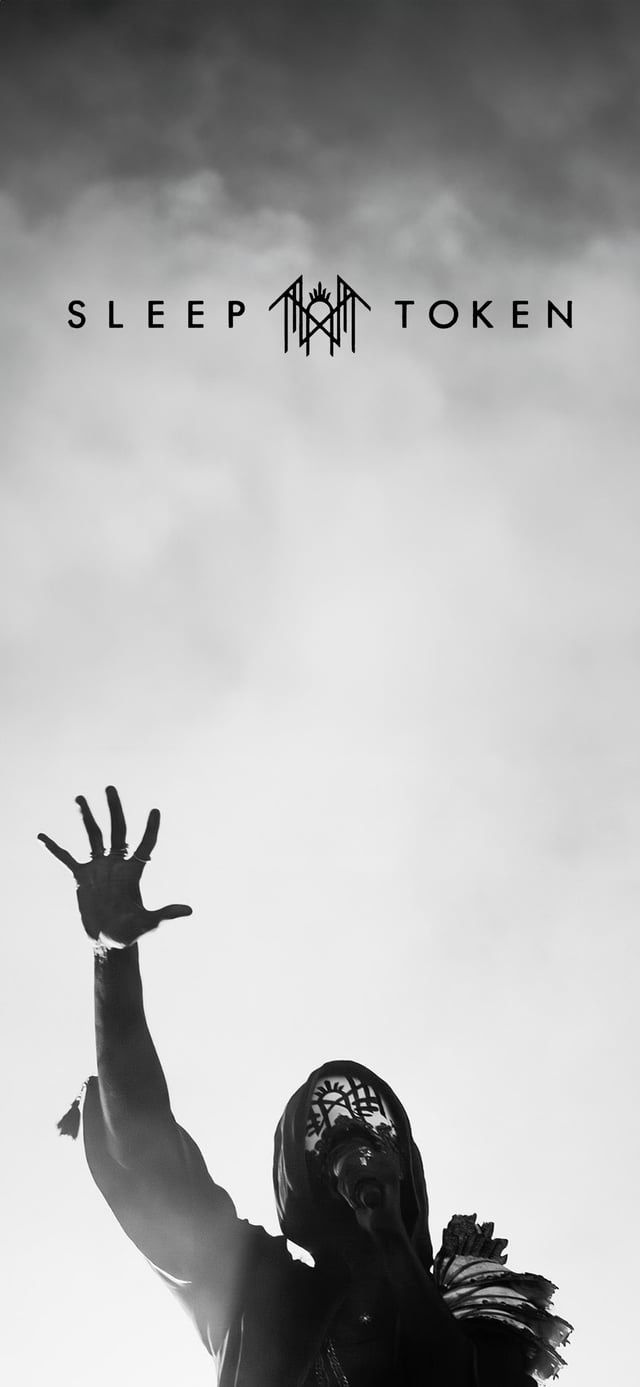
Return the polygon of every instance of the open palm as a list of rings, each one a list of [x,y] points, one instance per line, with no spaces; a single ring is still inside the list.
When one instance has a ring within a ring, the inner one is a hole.
[[[191,907],[174,903],[157,910],[147,910],[143,904],[140,892],[140,879],[157,841],[161,813],[156,808],[150,811],[143,836],[135,852],[127,859],[126,824],[119,796],[113,785],[106,788],[111,822],[111,850],[106,854],[102,833],[83,795],[76,798],[89,839],[92,858],[86,863],[78,863],[66,849],[62,848],[44,833],[37,835],[49,850],[72,872],[77,884],[78,902],[84,927],[90,938],[123,947],[133,943],[144,934],[156,928],[161,921],[191,915]]]

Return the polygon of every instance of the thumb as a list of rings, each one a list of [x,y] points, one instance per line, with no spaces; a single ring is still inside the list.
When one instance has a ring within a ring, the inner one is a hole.
[[[171,904],[156,910],[146,912],[148,920],[150,921],[150,928],[155,928],[162,921],[168,919],[173,919],[192,915],[192,910],[190,906],[182,904]]]

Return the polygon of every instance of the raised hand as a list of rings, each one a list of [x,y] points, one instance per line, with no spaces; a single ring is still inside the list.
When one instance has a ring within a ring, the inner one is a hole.
[[[111,820],[111,844],[109,853],[105,853],[103,836],[84,796],[76,797],[89,841],[92,859],[85,863],[78,863],[66,849],[62,848],[44,833],[37,835],[49,851],[72,872],[77,884],[78,903],[84,928],[92,940],[121,947],[130,945],[143,935],[156,928],[161,921],[191,915],[191,907],[174,903],[157,910],[147,910],[143,905],[140,892],[140,879],[157,841],[161,813],[156,808],[150,811],[142,840],[131,857],[127,858],[126,824],[117,790],[111,785],[106,790]]]

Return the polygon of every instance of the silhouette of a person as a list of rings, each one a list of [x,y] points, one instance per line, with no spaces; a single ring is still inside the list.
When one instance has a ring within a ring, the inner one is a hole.
[[[197,1145],[173,1118],[164,1075],[145,1020],[137,941],[163,921],[191,914],[189,906],[174,904],[151,912],[142,905],[139,882],[157,840],[160,814],[152,809],[139,848],[127,858],[125,817],[115,787],[107,787],[112,832],[109,852],[84,796],[77,799],[90,844],[91,860],[81,864],[43,833],[39,838],[75,876],[81,920],[95,947],[95,1008],[98,1075],[86,1085],[83,1115],[85,1149],[92,1174],[125,1231],[188,1310],[208,1350],[218,1361],[220,1387],[525,1387],[554,1374],[562,1362],[557,1352],[570,1328],[548,1310],[553,1287],[541,1277],[517,1274],[505,1267],[504,1241],[493,1238],[493,1225],[477,1225],[474,1215],[453,1218],[434,1264],[428,1226],[428,1200],[422,1164],[404,1109],[392,1089],[362,1064],[335,1060],[317,1070],[289,1101],[275,1135],[274,1182],[282,1236],[276,1237],[238,1217],[229,1194],[212,1181]],[[290,1257],[287,1238],[312,1252],[313,1268]]]

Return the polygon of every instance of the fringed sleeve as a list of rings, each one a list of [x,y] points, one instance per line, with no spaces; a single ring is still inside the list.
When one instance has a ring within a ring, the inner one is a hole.
[[[503,1327],[517,1334],[526,1352],[528,1371],[539,1384],[556,1376],[565,1362],[560,1353],[573,1328],[551,1311],[553,1295],[557,1288],[542,1276],[515,1272],[506,1266],[506,1240],[494,1238],[492,1223],[478,1224],[475,1215],[454,1215],[443,1234],[443,1245],[434,1262],[434,1276],[442,1296],[455,1318],[466,1321],[470,1331],[473,1322]]]

